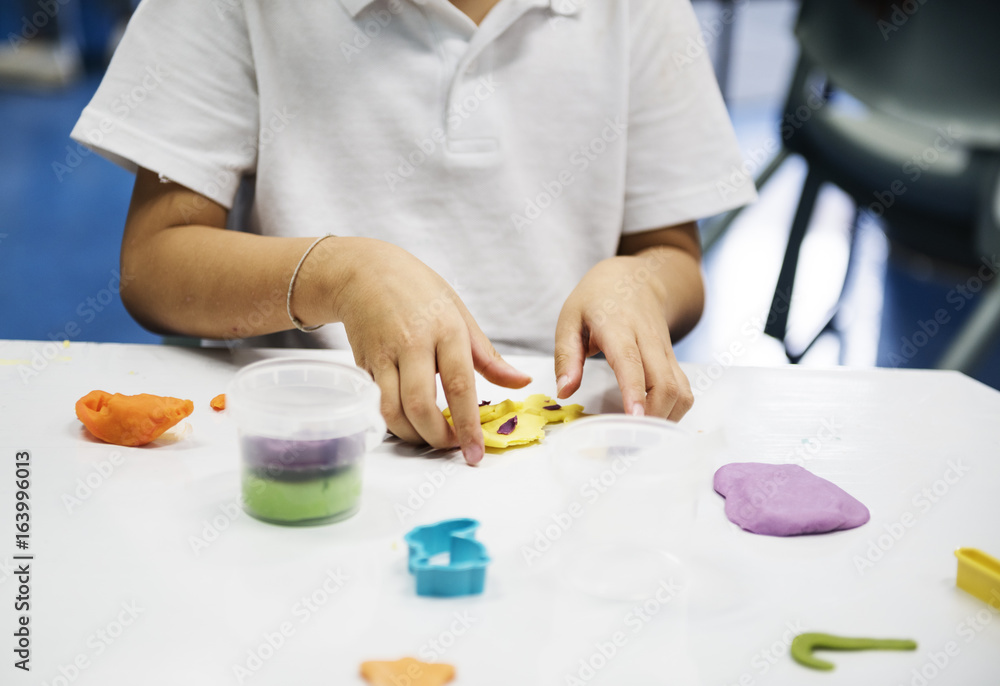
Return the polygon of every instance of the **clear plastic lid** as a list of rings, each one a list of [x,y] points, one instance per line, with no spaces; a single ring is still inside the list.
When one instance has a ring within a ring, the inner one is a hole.
[[[617,474],[645,480],[672,477],[685,473],[700,462],[698,447],[692,434],[671,421],[656,418],[619,415],[601,415],[576,421],[562,429],[549,444],[555,469],[565,478],[587,478],[611,468]]]
[[[284,439],[326,439],[365,433],[381,438],[385,431],[385,424],[380,411],[380,390],[368,373],[356,367],[323,360],[299,358],[273,358],[248,365],[237,372],[227,391],[227,406],[242,433]]]

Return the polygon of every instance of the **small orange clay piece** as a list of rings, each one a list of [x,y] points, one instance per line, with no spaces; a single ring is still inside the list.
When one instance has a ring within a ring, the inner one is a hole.
[[[224,410],[226,406],[226,396],[224,393],[216,396],[211,400],[210,404],[212,409],[218,411]]]
[[[452,665],[441,663],[426,663],[407,657],[394,662],[384,662],[372,661],[361,663],[361,676],[373,686],[397,686],[401,684],[407,684],[411,686],[440,686],[454,680],[455,671]]]
[[[145,394],[130,396],[95,390],[78,400],[75,407],[77,417],[95,437],[109,443],[131,447],[144,445],[154,440],[193,412],[193,401]]]

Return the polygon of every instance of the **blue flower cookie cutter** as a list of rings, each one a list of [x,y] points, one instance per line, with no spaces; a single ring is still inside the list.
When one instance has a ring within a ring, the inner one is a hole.
[[[479,522],[469,517],[442,521],[434,524],[415,527],[403,537],[409,548],[408,570],[416,579],[416,593],[422,596],[449,597],[478,594],[483,591],[486,568],[490,560],[484,545],[474,538]],[[442,553],[449,553],[448,561],[442,564],[432,563],[431,558]]]

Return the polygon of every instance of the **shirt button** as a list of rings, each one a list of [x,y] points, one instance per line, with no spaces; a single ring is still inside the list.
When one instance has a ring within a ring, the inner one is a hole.
[[[557,13],[563,15],[570,15],[575,13],[578,7],[582,2],[582,0],[552,0],[552,9]]]

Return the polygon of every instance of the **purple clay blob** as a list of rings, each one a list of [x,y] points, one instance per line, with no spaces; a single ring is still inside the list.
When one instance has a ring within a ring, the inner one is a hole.
[[[479,404],[479,408],[480,407],[486,406],[490,404],[490,401],[488,400],[484,400]]]
[[[513,432],[517,425],[517,415],[505,422],[497,429],[497,433],[503,435],[508,435]]]
[[[553,405],[546,406],[541,409],[548,410],[557,410],[561,409],[561,405],[557,404],[553,404]]]
[[[714,475],[714,489],[726,499],[725,512],[729,520],[750,532],[773,536],[788,536],[823,533],[854,528],[869,522],[870,513],[866,506],[832,482],[817,476],[800,466],[788,464],[778,465],[759,463],[734,463],[721,467]]]
[[[365,451],[365,437],[364,432],[352,435],[328,439],[312,440],[296,440],[282,439],[259,436],[245,436],[241,439],[244,462],[247,468],[265,470],[277,478],[294,478],[298,476],[315,475],[319,472],[328,472],[352,466],[359,461]]]

